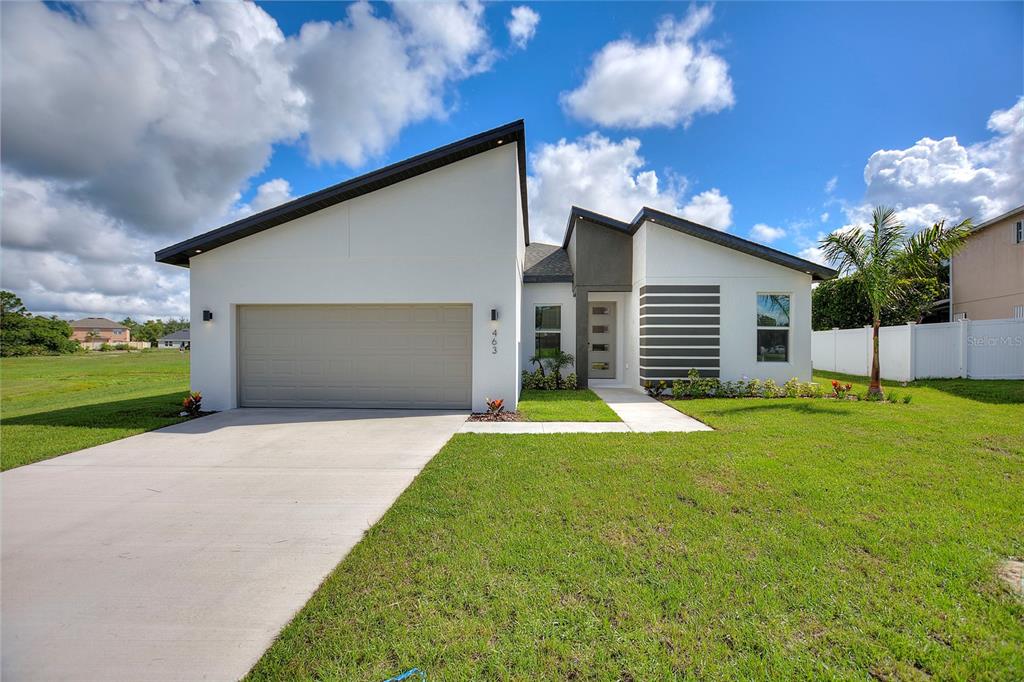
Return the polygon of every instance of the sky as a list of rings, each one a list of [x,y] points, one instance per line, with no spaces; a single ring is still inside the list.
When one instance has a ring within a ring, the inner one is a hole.
[[[521,117],[526,123],[532,240],[560,243],[571,204],[628,220],[645,204],[820,262],[819,241],[827,233],[865,222],[874,204],[894,205],[910,230],[944,219],[983,221],[1024,203],[1024,3],[613,3],[486,3],[452,3],[6,3],[0,4],[0,122],[2,282],[38,314],[145,318],[188,316],[188,270],[154,262],[153,251],[268,207]]]

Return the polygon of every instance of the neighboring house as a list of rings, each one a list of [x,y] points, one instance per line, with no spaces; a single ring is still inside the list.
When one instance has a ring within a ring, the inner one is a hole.
[[[1024,318],[1024,205],[1002,215],[977,225],[969,236],[966,246],[953,257],[950,275],[953,319],[965,318],[975,320]]]
[[[82,343],[97,344],[118,344],[130,342],[130,330],[124,326],[111,320],[104,318],[89,317],[74,321],[70,323],[72,330],[71,339]]]
[[[174,332],[158,339],[156,344],[160,348],[190,348],[189,328],[185,328]]]
[[[524,125],[519,121],[460,141],[278,206],[157,252],[157,261],[190,268],[192,312],[197,344],[191,355],[192,388],[204,394],[204,405],[219,410],[242,406],[393,407],[484,410],[487,398],[502,398],[514,409],[529,356],[558,348],[574,353],[581,383],[639,386],[642,380],[684,377],[691,367],[721,378],[811,379],[810,282],[835,275],[828,268],[646,207],[628,224],[573,207],[563,245],[530,244],[527,204]]]

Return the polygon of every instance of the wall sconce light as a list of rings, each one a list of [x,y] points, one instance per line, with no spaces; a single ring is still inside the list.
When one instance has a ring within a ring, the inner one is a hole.
[[[497,309],[491,309],[490,314],[491,312],[491,318],[490,316],[491,321],[497,321],[498,319],[498,313]]]
[[[204,321],[212,321],[213,319],[213,315],[212,311],[208,310],[203,310],[202,315],[203,322]]]

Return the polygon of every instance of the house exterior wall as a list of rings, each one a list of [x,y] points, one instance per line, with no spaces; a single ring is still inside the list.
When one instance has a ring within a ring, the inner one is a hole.
[[[452,303],[472,305],[472,408],[483,411],[486,398],[504,398],[513,409],[518,399],[519,347],[518,291],[521,285],[522,249],[512,240],[524,241],[518,211],[517,162],[515,144],[494,149],[314,213],[191,258],[191,378],[193,390],[202,391],[209,409],[222,410],[237,407],[237,306],[247,304],[347,304]],[[213,321],[202,321],[204,309],[213,312]],[[498,309],[499,321],[491,322],[491,309]]]
[[[535,307],[539,305],[557,305],[561,307],[561,340],[560,347],[562,351],[576,355],[576,301],[573,296],[571,282],[558,283],[528,283],[523,285],[521,317],[521,325],[520,368],[531,371],[536,369],[536,365],[530,363],[530,358],[535,354]],[[565,373],[575,372],[575,368],[568,368]]]
[[[130,330],[126,328],[120,328],[112,329],[81,327],[72,329],[71,339],[81,343],[90,342],[114,344],[121,343],[127,343],[131,341],[130,334]]]
[[[966,313],[967,319],[978,320],[1013,318],[1015,306],[1024,306],[1024,243],[1016,243],[1016,222],[1024,220],[1024,211],[1019,211],[972,234],[963,249],[953,257],[951,282],[952,288],[953,314]]]
[[[720,379],[735,380],[744,377],[774,380],[781,383],[793,377],[809,381],[812,373],[810,308],[811,276],[671,229],[648,221],[637,232],[634,248],[642,252],[643,261],[635,270],[639,275],[633,285],[634,292],[648,285],[718,285],[720,289]],[[756,297],[758,293],[783,293],[791,295],[790,347],[788,362],[757,362]]]

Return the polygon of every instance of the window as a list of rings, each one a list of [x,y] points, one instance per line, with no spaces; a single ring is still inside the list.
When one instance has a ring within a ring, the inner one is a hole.
[[[1015,226],[1016,234],[1016,244],[1024,243],[1024,221],[1017,221]]]
[[[608,351],[608,344],[592,344],[592,351],[596,351],[599,352],[604,351]]]
[[[609,370],[609,362],[593,362],[591,366],[593,370]]]
[[[790,296],[786,294],[757,294],[757,361],[762,362],[788,362],[790,315]]]
[[[608,315],[609,311],[608,307],[604,306],[593,306],[591,312],[595,315]]]
[[[1024,305],[1016,305],[1013,310],[1014,314],[1013,317],[1017,319],[1024,319]]]
[[[535,309],[535,354],[542,358],[555,356],[561,349],[561,336],[560,332],[561,326],[560,306],[538,305]]]
[[[954,321],[965,320],[967,319],[967,315],[965,312],[955,313],[953,320],[954,318]]]
[[[608,333],[608,325],[592,325],[592,333]]]

